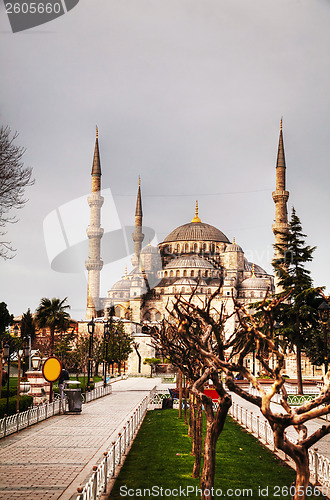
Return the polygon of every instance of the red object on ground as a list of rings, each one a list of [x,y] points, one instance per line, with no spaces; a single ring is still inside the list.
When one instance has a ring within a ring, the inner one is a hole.
[[[212,401],[217,401],[219,397],[219,396],[216,390],[214,389],[209,389],[205,388],[203,392],[204,392],[204,394],[212,399]]]

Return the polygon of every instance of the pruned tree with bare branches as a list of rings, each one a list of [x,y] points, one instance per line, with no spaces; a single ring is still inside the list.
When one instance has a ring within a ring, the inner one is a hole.
[[[1,126],[0,129],[0,257],[6,259],[14,257],[14,250],[9,242],[5,240],[6,231],[5,228],[8,223],[14,223],[18,221],[17,217],[13,212],[14,210],[21,209],[27,201],[24,196],[25,188],[32,185],[34,181],[32,178],[32,168],[24,166],[23,157],[25,149],[15,144],[18,134],[17,132],[12,134],[9,126]]]
[[[227,375],[227,384],[229,388],[244,399],[253,403],[257,406],[268,421],[273,431],[275,446],[291,457],[296,466],[296,478],[293,499],[296,500],[300,499],[305,500],[310,477],[308,452],[309,448],[330,432],[330,424],[323,425],[310,434],[306,425],[308,421],[330,413],[330,372],[325,375],[323,388],[318,396],[299,407],[289,407],[287,394],[284,384],[285,380],[282,374],[284,368],[285,354],[280,344],[276,339],[274,331],[274,316],[276,309],[287,296],[268,301],[265,299],[258,308],[262,315],[255,316],[235,299],[235,307],[239,324],[231,354],[225,363],[221,362],[216,363]],[[249,370],[244,361],[253,349],[264,371],[273,381],[271,387],[266,390],[258,378]],[[241,373],[245,379],[249,381],[257,391],[258,395],[251,394],[238,387],[233,376],[235,372]],[[281,411],[275,411],[270,402],[276,393],[281,395]],[[291,426],[297,431],[297,439],[295,443],[287,437],[286,430]],[[270,363],[270,359],[276,357],[274,366]]]
[[[217,315],[217,320],[211,323],[207,320],[211,318],[211,305],[214,298],[219,293],[219,289],[204,302],[199,303],[195,299],[195,290],[193,290],[188,300],[181,295],[177,295],[173,305],[166,308],[172,321],[164,322],[161,331],[153,334],[163,352],[187,377],[191,382],[190,391],[197,403],[195,410],[196,415],[200,414],[201,405],[203,405],[206,418],[206,431],[203,450],[203,467],[200,481],[202,500],[212,500],[215,477],[215,457],[216,445],[224,425],[228,411],[232,403],[231,398],[224,386],[221,378],[221,374],[210,358],[209,354],[225,359],[225,351],[226,345],[224,331],[226,319],[223,308]],[[193,476],[198,477],[200,461],[201,441],[202,437],[197,422],[195,427],[194,440],[195,462]],[[203,392],[204,384],[211,380],[218,394],[218,400],[215,406],[212,399]]]

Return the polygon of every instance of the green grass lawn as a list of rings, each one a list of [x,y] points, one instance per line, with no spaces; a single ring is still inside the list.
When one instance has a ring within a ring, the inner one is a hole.
[[[113,500],[127,498],[188,498],[193,499],[200,498],[200,494],[187,489],[187,487],[199,487],[199,479],[193,479],[191,476],[194,459],[191,455],[191,439],[187,437],[187,428],[182,420],[178,420],[178,410],[155,410],[148,412],[110,495]],[[270,451],[266,449],[252,436],[241,428],[238,424],[228,417],[223,431],[219,439],[217,448],[216,489],[222,489],[215,497],[231,498],[236,499],[241,498],[287,500],[291,498],[287,491],[295,477],[294,471],[274,456]],[[143,489],[150,489],[155,485],[159,489],[144,493]],[[324,498],[319,496],[308,496],[309,499]],[[180,485],[184,489],[185,495],[179,492]],[[159,491],[162,486],[163,492]]]

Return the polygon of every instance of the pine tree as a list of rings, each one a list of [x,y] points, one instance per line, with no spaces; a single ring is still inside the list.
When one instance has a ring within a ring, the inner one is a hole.
[[[313,284],[309,270],[304,267],[306,263],[312,261],[312,256],[315,248],[305,244],[306,235],[302,231],[302,225],[293,207],[288,231],[281,234],[282,239],[282,243],[275,245],[277,256],[273,263],[278,278],[278,282],[282,290],[281,294],[286,294],[290,292],[289,300],[282,304],[281,309],[277,318],[281,325],[280,334],[289,348],[294,348],[296,352],[297,367],[298,389],[299,394],[303,393],[301,366],[301,355],[302,351],[311,341],[315,330],[319,329],[318,313],[317,308],[320,302],[320,288],[313,288]]]
[[[29,308],[26,313],[23,313],[21,323],[21,338],[24,340],[30,337],[32,342],[34,340],[36,335],[35,330],[35,325],[33,317]]]

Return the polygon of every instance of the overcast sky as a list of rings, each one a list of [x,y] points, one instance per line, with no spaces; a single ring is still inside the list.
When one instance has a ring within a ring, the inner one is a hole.
[[[36,28],[13,34],[2,3],[0,13],[1,57],[0,122],[19,132],[18,143],[26,147],[25,162],[32,167],[36,183],[27,192],[29,202],[19,214],[20,222],[8,228],[8,235],[17,251],[15,259],[0,262],[0,301],[5,301],[13,314],[20,315],[30,307],[33,312],[42,297],[68,297],[74,319],[84,318],[86,303],[86,277],[80,266],[62,264],[69,258],[63,247],[77,245],[87,253],[84,229],[89,224],[86,196],[90,190],[90,178],[96,123],[99,128],[103,188],[108,191],[101,221],[107,232],[133,225],[138,176],[142,179],[144,223],[155,235],[153,242],[162,241],[172,229],[191,220],[194,214],[195,199],[199,200],[201,220],[215,226],[242,246],[248,258],[271,271],[274,207],[271,194],[275,185],[275,169],[280,119],[282,115],[287,169],[287,187],[290,192],[289,208],[294,206],[302,222],[308,243],[317,246],[310,269],[316,285],[330,285],[329,255],[330,119],[329,109],[330,69],[330,2],[326,0],[123,0],[80,0],[78,5],[62,17]],[[111,240],[102,250],[102,257],[106,264],[101,285],[103,295],[124,272],[125,256],[116,264],[108,264]],[[64,257],[55,271],[56,254]],[[65,239],[60,233],[65,226]]]

